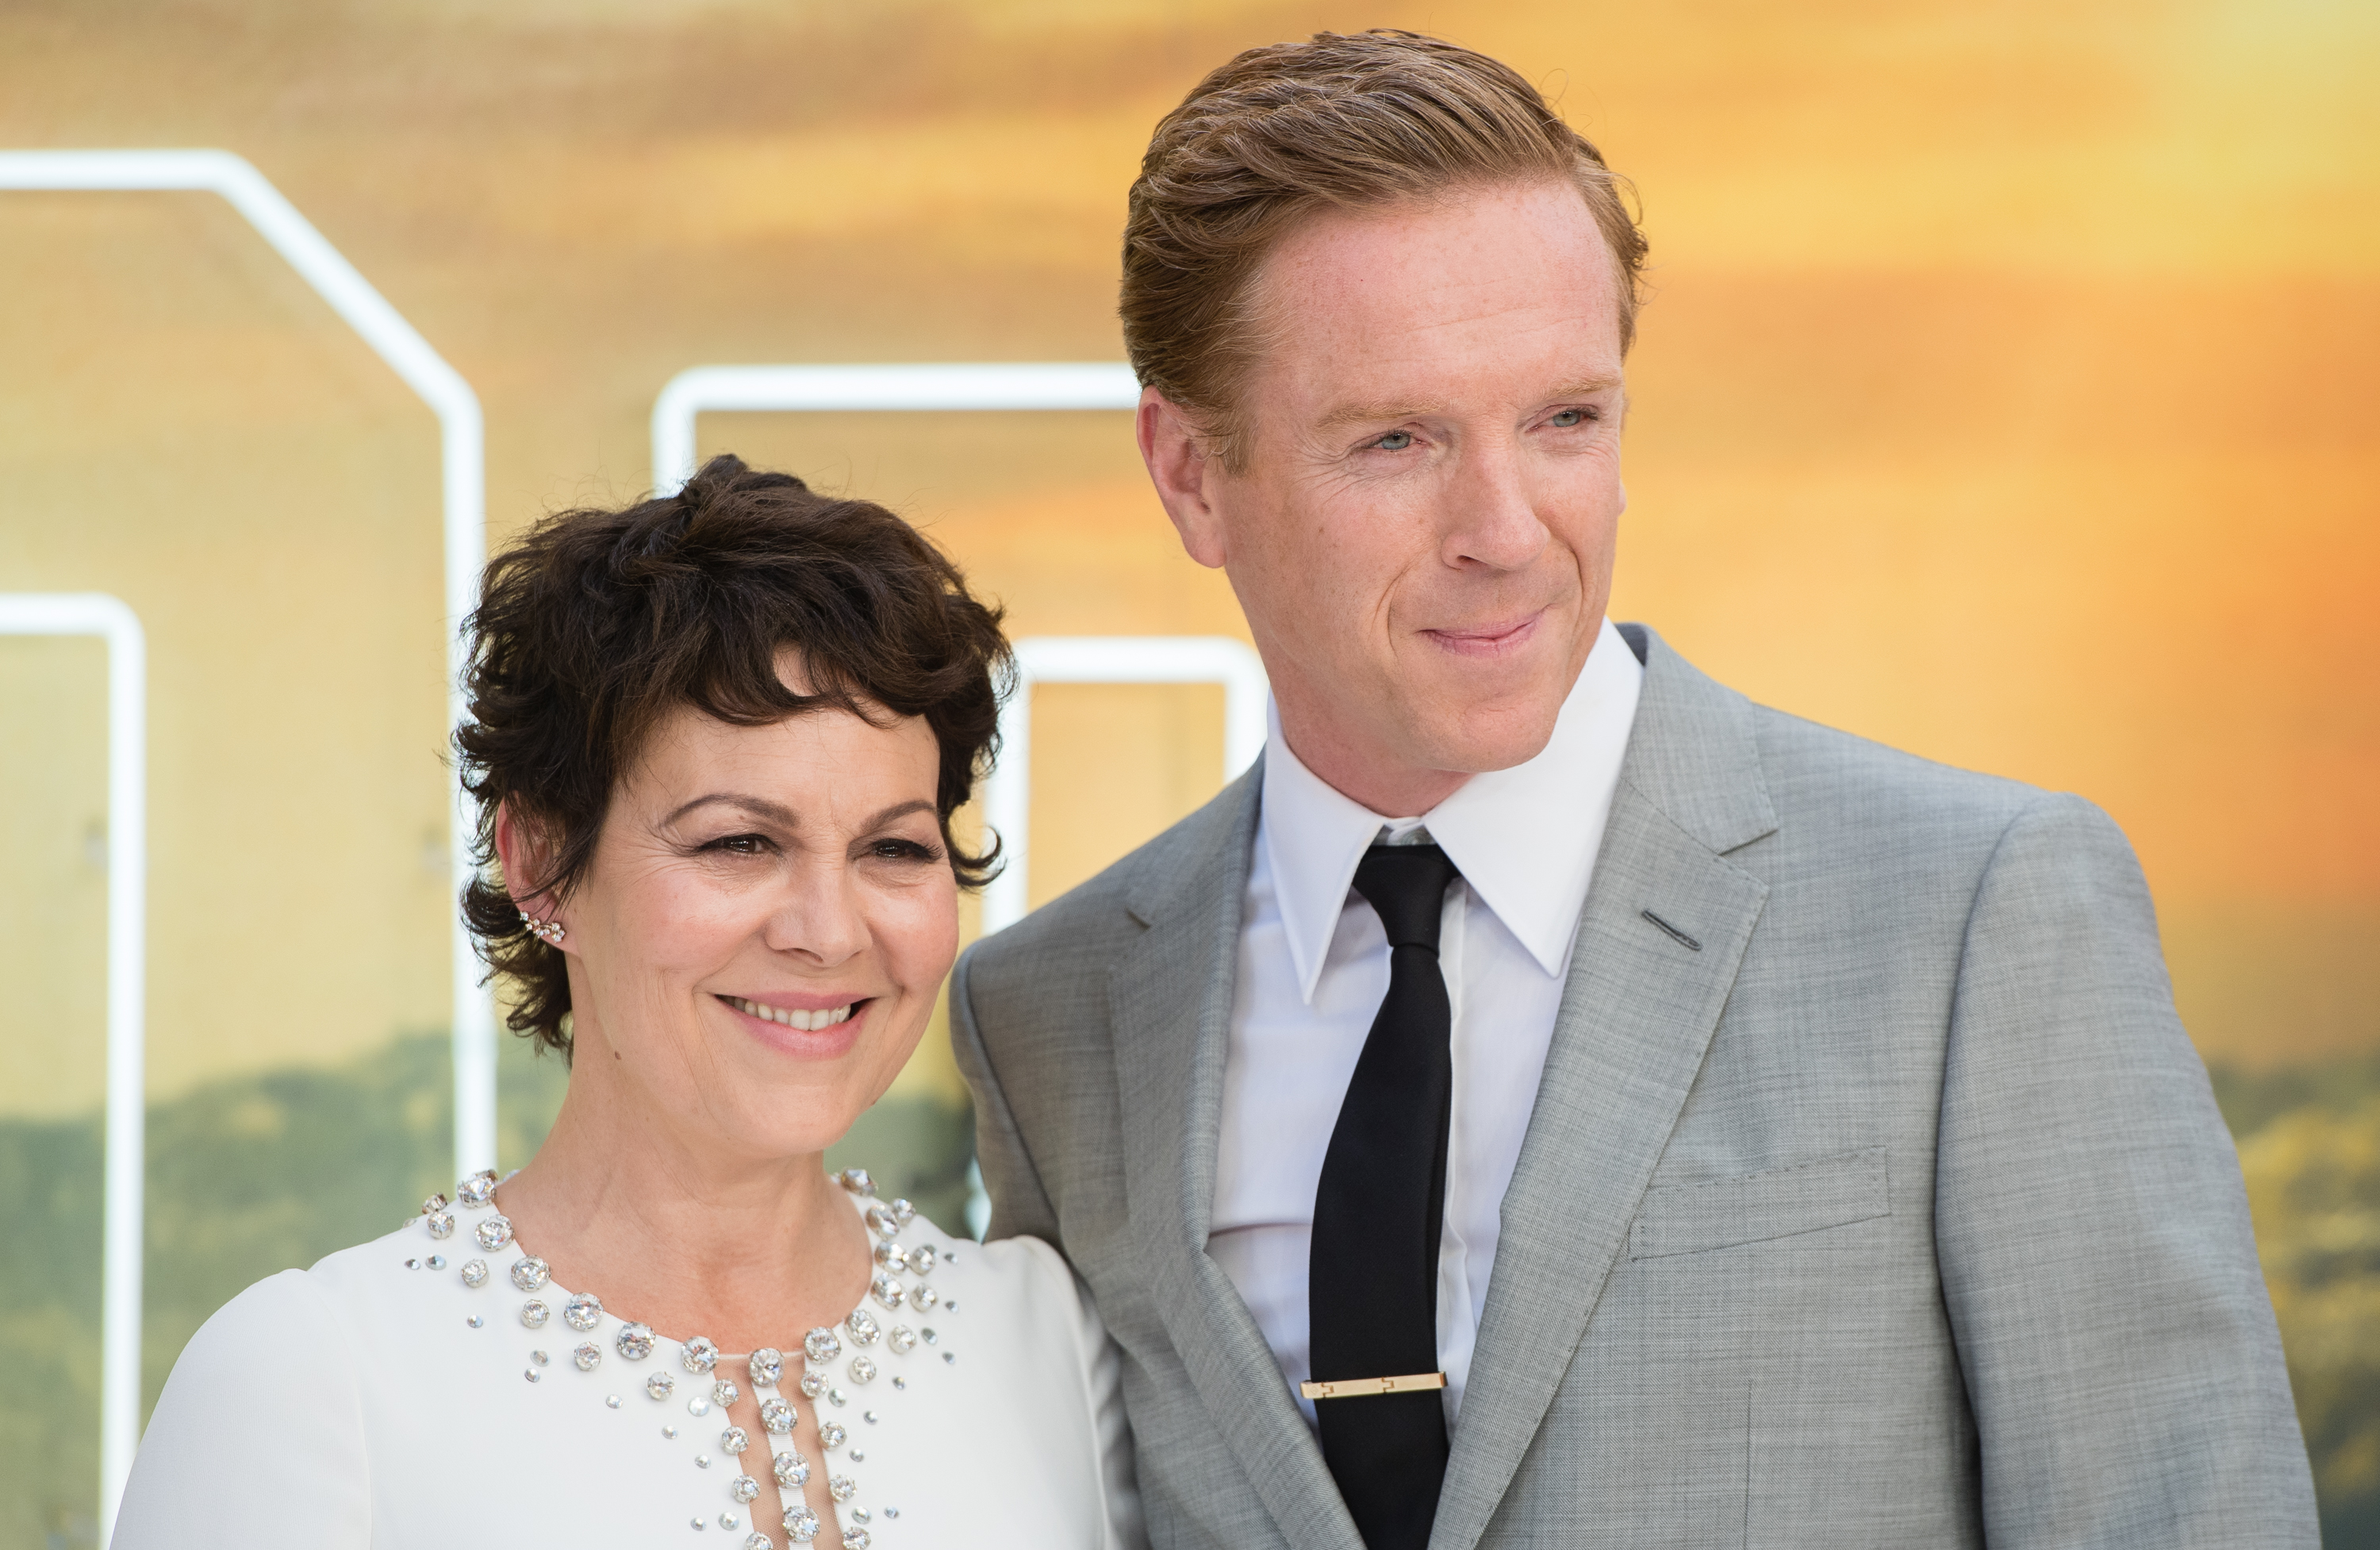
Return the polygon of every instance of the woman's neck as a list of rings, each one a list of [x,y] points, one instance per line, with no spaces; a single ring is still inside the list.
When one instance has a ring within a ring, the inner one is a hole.
[[[558,1285],[596,1295],[614,1315],[644,1322],[669,1338],[707,1336],[727,1352],[796,1346],[808,1327],[837,1323],[865,1297],[871,1271],[866,1229],[825,1169],[822,1155],[758,1158],[735,1156],[680,1117],[647,1112],[618,1084],[576,1072],[554,1126],[531,1162],[501,1188],[499,1203],[528,1251],[546,1260]]]

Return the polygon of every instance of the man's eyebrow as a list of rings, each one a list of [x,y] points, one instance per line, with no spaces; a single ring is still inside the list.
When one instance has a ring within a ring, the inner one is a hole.
[[[1420,417],[1433,412],[1434,406],[1406,402],[1378,401],[1340,406],[1323,416],[1317,423],[1317,430],[1334,430],[1353,425],[1370,422],[1390,422]]]
[[[673,824],[693,812],[705,806],[722,805],[736,807],[788,829],[799,827],[799,817],[793,810],[768,799],[739,793],[713,793],[690,800],[667,815],[663,823]]]
[[[1438,406],[1415,402],[1381,400],[1343,405],[1330,410],[1317,422],[1317,429],[1325,431],[1335,430],[1357,424],[1392,422],[1427,416],[1437,411]],[[1548,403],[1591,396],[1616,389],[1622,380],[1617,375],[1603,374],[1580,379],[1561,384],[1543,397]]]

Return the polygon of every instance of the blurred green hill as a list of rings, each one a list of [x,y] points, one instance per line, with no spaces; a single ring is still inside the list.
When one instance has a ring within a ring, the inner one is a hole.
[[[427,1193],[448,1187],[447,1046],[442,1035],[408,1035],[345,1066],[226,1080],[152,1107],[149,1123],[144,1390],[152,1399],[184,1343],[212,1311],[254,1280],[385,1231],[411,1214]],[[2380,1060],[2251,1073],[2216,1070],[2216,1088],[2236,1135],[2323,1506],[2327,1550],[2380,1546]],[[95,1115],[65,1120],[0,1120],[0,1550],[66,1550],[95,1542],[102,1130]],[[972,1137],[968,1114],[929,1098],[880,1103],[831,1157],[863,1164],[946,1227],[961,1224]],[[559,1104],[564,1072],[514,1041],[505,1048],[501,1154],[508,1167],[528,1157]]]

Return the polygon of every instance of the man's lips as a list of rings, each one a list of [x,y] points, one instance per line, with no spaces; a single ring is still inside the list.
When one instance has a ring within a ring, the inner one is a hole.
[[[1440,646],[1459,655],[1484,657],[1505,655],[1532,638],[1544,620],[1545,611],[1541,609],[1517,619],[1466,627],[1425,629],[1422,633]]]

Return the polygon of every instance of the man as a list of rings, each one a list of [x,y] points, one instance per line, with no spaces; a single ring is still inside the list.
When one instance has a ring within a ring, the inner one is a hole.
[[[993,1232],[1042,1235],[1079,1268],[1119,1344],[1151,1538],[1161,1546],[1791,1545],[2314,1545],[2312,1491],[2232,1150],[2171,1003],[2145,887],[2122,836],[2088,803],[1936,766],[1759,708],[1698,673],[1649,630],[1605,622],[1619,515],[1623,373],[1644,247],[1598,155],[1507,67],[1434,40],[1385,31],[1252,51],[1216,72],[1160,126],[1132,197],[1123,307],[1148,469],[1192,558],[1227,570],[1270,674],[1277,717],[1262,765],[1175,829],[965,958],[953,986],[954,1039],[975,1093]]]

